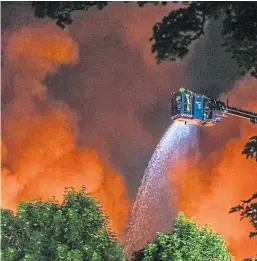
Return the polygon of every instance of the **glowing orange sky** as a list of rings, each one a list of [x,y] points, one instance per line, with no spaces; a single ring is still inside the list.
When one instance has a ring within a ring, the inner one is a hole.
[[[129,204],[123,179],[120,175],[113,170],[101,159],[96,151],[90,148],[77,147],[76,138],[78,118],[75,112],[70,110],[68,106],[60,101],[56,101],[47,97],[47,88],[42,82],[47,74],[55,72],[61,64],[68,64],[76,62],[78,58],[78,46],[71,38],[68,33],[63,33],[57,28],[39,25],[32,27],[25,27],[9,36],[5,51],[6,64],[4,69],[9,71],[13,76],[13,85],[8,88],[13,88],[15,96],[8,104],[3,118],[5,135],[2,139],[2,207],[15,209],[18,201],[38,197],[45,199],[55,196],[58,200],[62,199],[64,188],[71,186],[78,190],[85,185],[88,191],[103,203],[103,208],[110,218],[110,224],[114,232],[120,233],[124,227],[128,216]]]

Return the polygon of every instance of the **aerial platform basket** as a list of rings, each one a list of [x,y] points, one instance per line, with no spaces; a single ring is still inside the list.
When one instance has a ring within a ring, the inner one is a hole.
[[[180,87],[179,92],[172,94],[171,111],[171,119],[175,121],[199,125],[207,127],[211,127],[222,120],[222,118],[227,117],[227,114],[233,115],[239,117],[248,119],[252,122],[256,124],[257,122],[257,114],[252,112],[247,111],[231,107],[224,103],[208,97],[204,95],[197,94],[185,89],[181,88]]]

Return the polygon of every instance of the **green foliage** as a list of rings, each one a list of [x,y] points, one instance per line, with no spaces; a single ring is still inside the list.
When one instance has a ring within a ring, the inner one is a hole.
[[[257,192],[253,194],[251,198],[247,200],[243,200],[241,204],[237,206],[232,208],[229,213],[240,212],[241,218],[241,219],[246,218],[250,218],[251,220],[250,221],[254,228],[255,228],[256,232],[251,232],[249,236],[252,237],[257,235]],[[252,136],[254,137],[251,137],[249,142],[247,143],[246,144],[242,153],[243,154],[244,154],[249,158],[255,159],[257,163],[257,136]]]
[[[232,58],[236,60],[241,69],[242,75],[250,73],[257,78],[257,6],[256,2],[247,2],[193,2],[189,3],[184,1],[187,7],[171,11],[167,16],[163,18],[162,22],[156,24],[153,28],[153,36],[149,39],[154,42],[152,47],[152,51],[156,56],[157,63],[167,60],[172,61],[185,57],[189,50],[190,44],[204,35],[204,27],[207,21],[214,19],[223,18],[223,26],[222,33],[224,41],[223,45],[226,51],[230,53]],[[62,28],[72,23],[71,13],[75,11],[86,11],[91,8],[95,7],[100,10],[107,6],[111,2],[105,1],[100,2],[96,1],[56,1],[52,2],[42,1],[40,2],[32,2],[32,8],[36,17],[42,18],[47,17],[56,21],[57,25]],[[166,5],[166,1],[140,1],[136,3],[142,8],[145,4]]]
[[[132,260],[137,261],[166,261],[170,260],[179,261],[200,261],[204,260],[208,261],[217,260],[228,261],[233,260],[227,249],[226,244],[222,238],[217,234],[213,232],[210,226],[199,227],[194,221],[193,219],[189,220],[180,212],[175,222],[172,233],[168,234],[158,233],[154,242],[149,244],[143,249],[133,254]]]
[[[72,12],[81,10],[82,11],[86,11],[90,8],[95,7],[100,10],[107,6],[108,2],[106,1],[99,2],[97,1],[52,1],[54,2],[44,1],[38,2],[34,1],[36,2],[31,2],[33,11],[34,11],[35,16],[41,18],[48,17],[51,19],[56,20],[56,24],[62,28],[66,25],[70,25],[72,22],[71,14]]]
[[[254,232],[250,232],[249,236],[252,237],[257,235],[257,197],[257,193],[254,193],[251,198],[247,200],[243,200],[241,204],[235,207],[231,208],[230,212],[228,213],[240,212],[241,219],[248,218],[250,218],[250,221],[256,231]]]
[[[254,136],[250,138],[249,142],[247,142],[242,153],[243,154],[245,154],[248,160],[249,157],[256,160],[257,162],[257,136]]]
[[[170,12],[168,16],[164,17],[161,23],[157,23],[153,29],[153,37],[150,39],[155,41],[152,47],[152,52],[156,54],[156,58],[158,63],[165,60],[172,60],[181,59],[188,53],[190,44],[204,35],[204,27],[207,21],[214,19],[223,18],[223,28],[222,33],[224,41],[223,45],[226,51],[230,53],[232,58],[236,60],[242,71],[242,75],[250,73],[257,78],[257,5],[255,2],[193,2],[185,8]]]
[[[165,60],[175,61],[178,58],[182,59],[189,51],[188,47],[192,42],[200,37],[204,32],[204,26],[206,18],[204,11],[204,5],[200,2],[194,2],[186,8],[181,8],[177,10],[170,12],[168,16],[163,18],[162,23],[157,23],[153,28],[153,37],[149,39],[155,41],[152,47],[152,52],[156,54],[156,58],[158,63]]]
[[[245,218],[250,218],[250,222],[253,226],[255,230],[255,232],[250,232],[249,236],[250,238],[257,235],[257,192],[252,195],[252,197],[247,200],[243,200],[241,204],[235,207],[231,208],[230,213],[240,212],[241,220]],[[244,150],[243,150],[242,154],[245,154],[249,159],[249,157],[255,159],[257,162],[257,136],[253,136],[250,140],[245,146]],[[257,257],[253,258],[249,258],[244,260],[245,261],[257,261]]]
[[[99,10],[101,10],[108,5],[109,1],[100,1],[102,2],[96,1],[56,1],[52,2],[46,1],[41,1],[39,2],[35,1],[31,2],[32,8],[36,17],[41,18],[47,17],[51,19],[56,20],[56,24],[62,28],[65,28],[66,25],[70,25],[73,21],[71,17],[71,13],[75,11],[88,11],[90,8],[95,7]],[[143,7],[146,4],[153,3],[151,4],[157,5],[161,4],[165,6],[167,2],[163,1],[164,2],[154,1],[140,1],[136,3],[138,3],[139,7]],[[129,3],[126,0],[125,3]]]
[[[27,202],[20,202],[16,215],[11,210],[1,209],[2,218],[1,227],[2,234],[1,255],[2,259],[8,261],[14,261],[18,260],[29,261],[59,260],[94,261],[112,261],[124,260],[122,248],[117,243],[114,235],[107,228],[108,222],[107,217],[102,214],[99,204],[93,197],[85,193],[84,188],[77,192],[72,189],[66,189],[63,202],[60,206],[53,200],[45,202],[38,200]]]
[[[257,25],[257,2],[246,2],[233,2],[233,4],[230,4],[226,12],[226,17],[223,22],[224,45],[226,49],[238,63],[239,67],[242,68],[242,73],[244,74],[249,72],[255,77],[257,77]]]

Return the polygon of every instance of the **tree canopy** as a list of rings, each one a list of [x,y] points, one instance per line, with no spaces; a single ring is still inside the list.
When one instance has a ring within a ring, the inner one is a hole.
[[[236,60],[243,75],[248,73],[257,78],[257,3],[253,2],[200,2],[184,2],[186,7],[171,11],[168,15],[163,18],[162,22],[156,23],[153,27],[153,36],[149,39],[154,42],[152,46],[152,51],[155,55],[157,63],[167,60],[173,61],[184,58],[189,51],[190,44],[204,35],[206,22],[215,19],[223,19],[223,25],[222,33],[223,37],[223,45],[226,51],[230,53],[232,58]],[[48,17],[56,21],[57,25],[63,28],[67,25],[71,24],[72,20],[71,16],[72,12],[80,10],[85,11],[90,8],[95,7],[100,10],[108,5],[108,1],[99,2],[95,1],[81,1],[71,2],[59,1],[51,2],[43,1],[41,2],[32,2],[32,8],[36,17],[44,18]],[[164,5],[168,3],[165,1],[139,1],[138,4],[141,8],[146,4],[150,3],[156,5]]]
[[[180,213],[175,221],[172,232],[168,234],[158,233],[154,242],[149,244],[143,249],[133,254],[132,261],[165,261],[172,260],[181,261],[185,260],[190,261],[215,260],[229,261],[233,260],[230,254],[228,253],[226,243],[220,236],[212,230],[210,226],[199,227],[193,219],[186,219],[184,215]]]
[[[73,21],[70,15],[75,11],[88,11],[90,8],[95,7],[99,10],[101,10],[107,6],[111,2],[105,1],[100,1],[102,2],[96,1],[56,1],[52,2],[46,1],[36,2],[32,2],[32,8],[36,17],[42,18],[47,17],[51,19],[56,20],[56,24],[62,28],[65,28],[66,25],[70,25]],[[146,4],[151,3],[155,5],[161,4],[166,5],[166,1],[161,2],[159,1],[138,1],[137,3],[141,8]],[[128,3],[126,0],[124,3]]]
[[[108,222],[107,217],[102,214],[100,205],[93,197],[85,193],[84,188],[77,192],[72,189],[65,190],[63,203],[59,205],[53,200],[43,202],[39,200],[35,200],[28,202],[20,202],[16,214],[9,210],[1,209],[2,218],[1,223],[2,240],[1,245],[1,256],[2,260],[10,261],[23,260],[25,261],[46,260],[106,261],[115,261],[124,260],[122,247],[116,241],[115,237],[108,228]]]
[[[58,204],[54,199],[43,202],[40,200],[32,200],[28,202],[20,202],[16,214],[9,210],[1,209],[2,218],[1,227],[2,235],[1,256],[2,260],[15,261],[21,260],[26,261],[42,260],[89,261],[125,261],[122,248],[117,242],[115,237],[108,228],[108,222],[107,217],[102,214],[100,204],[90,195],[85,193],[84,188],[77,192],[72,189],[65,190],[63,204]],[[213,232],[210,226],[198,227],[193,220],[187,220],[181,212],[175,221],[171,234],[166,234],[158,233],[155,241],[149,244],[141,251],[134,253],[131,261],[172,260],[181,261],[186,260],[188,261],[217,260],[229,261],[233,259],[227,251],[226,244],[219,235]]]
[[[230,53],[232,58],[236,60],[242,71],[242,74],[250,73],[255,77],[257,77],[257,11],[257,4],[254,2],[192,2],[187,7],[172,11],[167,16],[163,18],[162,22],[156,24],[153,28],[153,37],[150,39],[154,41],[152,48],[152,52],[156,54],[157,62],[168,60],[182,59],[188,53],[190,44],[204,35],[205,26],[208,21],[215,19],[223,19],[223,25],[222,33],[223,37],[223,45],[226,51]]]

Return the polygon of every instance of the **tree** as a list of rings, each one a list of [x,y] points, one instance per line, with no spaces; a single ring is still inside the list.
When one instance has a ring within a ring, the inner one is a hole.
[[[248,218],[252,219],[250,221],[256,231],[249,234],[250,238],[257,235],[257,192],[252,195],[252,197],[246,200],[243,200],[241,204],[235,207],[231,208],[230,212],[228,213],[240,212],[241,219]],[[250,158],[255,159],[257,163],[257,136],[253,136],[250,140],[245,146],[245,147],[242,153],[246,155],[247,159]]]
[[[255,193],[254,193],[250,199],[246,200],[242,200],[242,203],[239,205],[235,207],[231,208],[230,212],[228,213],[240,212],[241,220],[245,218],[250,218],[250,221],[253,226],[255,230],[255,232],[250,232],[249,237],[257,236],[257,192]],[[257,261],[257,256],[254,258],[248,258],[243,261]]]
[[[167,60],[173,61],[177,59],[182,59],[188,53],[190,44],[204,35],[204,31],[206,22],[215,19],[223,18],[223,28],[222,33],[224,41],[223,45],[226,51],[230,53],[232,58],[236,60],[242,71],[242,74],[250,73],[257,78],[257,5],[255,2],[192,2],[187,7],[170,12],[168,16],[164,17],[161,23],[157,23],[153,29],[153,37],[149,40],[154,41],[152,48],[152,52],[156,54],[157,63]]]
[[[237,206],[230,208],[232,209],[228,212],[231,213],[240,212],[241,220],[245,218],[250,218],[250,222],[253,226],[255,230],[255,232],[250,232],[249,237],[257,236],[257,192],[252,195],[252,197],[246,200],[244,200],[240,201],[243,202]],[[250,158],[255,159],[257,163],[257,136],[253,136],[250,140],[245,146],[245,147],[242,153],[246,155],[247,159]],[[252,259],[245,259],[245,261],[257,261],[257,257],[256,257]]]
[[[249,237],[257,236],[257,196],[257,192],[253,194],[251,198],[247,200],[243,200],[241,204],[237,206],[232,208],[229,213],[240,212],[241,219],[248,218],[252,219],[250,221],[256,231],[254,232],[250,232]]]
[[[77,192],[72,189],[66,189],[63,202],[59,205],[53,200],[43,202],[39,200],[35,200],[28,202],[20,202],[18,208],[16,215],[11,210],[1,209],[2,218],[1,227],[2,234],[1,251],[1,256],[3,260],[10,261],[22,260],[27,261],[42,260],[48,260],[105,261],[112,261],[124,260],[122,248],[116,241],[115,237],[108,228],[108,222],[107,217],[102,214],[100,205],[93,197],[85,193],[84,188]]]
[[[132,261],[167,261],[169,260],[184,261],[221,260],[226,261],[233,260],[230,254],[228,253],[226,244],[222,238],[212,230],[210,226],[199,227],[193,219],[189,220],[181,213],[180,213],[175,221],[172,232],[169,234],[157,233],[157,236],[154,242],[149,244],[143,249],[133,254]]]
[[[177,59],[181,59],[185,57],[189,50],[190,44],[204,35],[205,24],[209,21],[215,19],[223,19],[223,28],[222,32],[224,41],[223,45],[226,51],[230,53],[232,58],[236,60],[243,74],[250,73],[257,78],[257,3],[248,1],[246,2],[190,2],[192,3],[184,2],[186,7],[171,11],[167,16],[163,18],[162,22],[156,23],[153,28],[153,36],[149,39],[153,42],[152,50],[158,63],[167,60],[173,61]],[[80,1],[74,2],[70,1],[44,2],[32,2],[32,8],[36,17],[42,18],[47,17],[57,21],[56,23],[62,28],[72,23],[71,13],[80,10],[84,11],[95,6],[100,10],[108,5],[108,1],[99,2],[95,1]],[[139,1],[138,4],[141,8],[146,4],[151,3],[155,5],[161,4],[164,5],[168,3],[165,1],[149,1],[143,2]]]
[[[255,159],[257,163],[257,136],[252,136],[254,137],[251,137],[248,143],[247,142],[242,153],[246,155],[247,159],[250,158]]]
[[[71,13],[75,11],[86,11],[93,7],[95,7],[99,10],[101,10],[108,5],[108,1],[100,1],[102,2],[94,1],[58,1],[52,2],[46,1],[42,1],[40,2],[32,2],[32,8],[34,12],[34,15],[39,18],[49,17],[51,19],[56,20],[56,24],[62,28],[65,28],[66,25],[70,25],[73,21],[71,17]],[[164,5],[168,2],[162,1],[164,2],[154,1],[145,1],[143,2],[137,2],[140,7],[142,7],[146,4],[151,3],[155,5],[162,4]],[[126,0],[125,3],[127,3]]]

